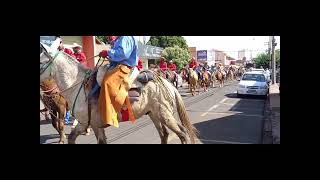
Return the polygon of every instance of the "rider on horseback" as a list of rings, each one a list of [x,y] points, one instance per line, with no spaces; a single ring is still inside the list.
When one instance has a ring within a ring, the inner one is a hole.
[[[165,71],[169,68],[167,68],[167,64],[164,57],[161,57],[159,65],[161,71]]]
[[[189,68],[191,68],[196,69],[194,68],[198,67],[198,63],[195,58],[194,56],[191,60],[191,62],[189,64]]]
[[[200,77],[201,79],[201,68],[199,64],[195,58],[194,56],[191,60],[191,62],[189,64],[189,68],[191,68],[197,72],[199,78]]]
[[[134,67],[137,66],[138,61],[137,50],[138,52],[137,42],[133,36],[108,36],[108,38],[114,45],[113,49],[108,50],[104,50],[100,52],[99,56],[104,58],[109,57],[110,65],[105,75],[103,80],[99,98],[99,107],[104,126],[108,126],[112,125],[119,128],[117,113],[121,111],[127,113],[122,115],[122,117],[130,116],[129,117],[131,121],[135,121],[135,117],[132,111],[132,108],[128,97],[129,83],[129,76]],[[130,111],[123,111],[123,105]]]
[[[172,62],[174,61],[170,60],[168,66],[167,64],[168,69],[172,71],[176,71],[176,65]]]
[[[202,71],[210,71],[210,66],[209,66],[207,61],[205,61],[202,69],[204,70]]]

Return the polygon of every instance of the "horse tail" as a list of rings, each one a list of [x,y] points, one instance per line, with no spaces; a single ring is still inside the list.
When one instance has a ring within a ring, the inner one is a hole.
[[[191,143],[194,144],[195,144],[195,138],[197,138],[199,134],[199,132],[191,123],[186,111],[186,109],[181,96],[177,90],[175,88],[175,93],[177,108],[180,120],[182,124],[187,130],[187,134],[189,135]]]

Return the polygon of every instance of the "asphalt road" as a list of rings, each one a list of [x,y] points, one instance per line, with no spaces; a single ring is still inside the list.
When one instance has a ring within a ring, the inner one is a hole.
[[[222,88],[210,88],[209,92],[201,93],[193,98],[185,87],[179,88],[179,91],[183,98],[190,118],[195,127],[199,130],[200,134],[197,144],[257,144],[262,143],[262,130],[265,100],[261,98],[252,97],[236,98],[235,92],[238,81],[229,82]],[[158,133],[148,116],[142,116],[134,125],[130,122],[125,122],[121,123],[119,128],[110,127],[105,130],[109,144],[160,144],[160,139]],[[40,120],[40,144],[54,144],[58,142],[58,134],[52,126],[50,121],[46,121],[41,115]],[[90,136],[80,135],[75,143],[82,144],[96,144],[95,137],[92,132]],[[169,144],[180,144],[180,141],[172,132],[169,137]],[[66,135],[70,133],[70,126],[66,126]]]

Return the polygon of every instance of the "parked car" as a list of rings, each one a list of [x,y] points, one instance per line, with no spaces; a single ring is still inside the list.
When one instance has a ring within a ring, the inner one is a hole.
[[[265,74],[265,76],[268,81],[271,80],[270,74],[270,70],[269,73],[266,73],[268,72],[263,69],[252,69],[252,72],[263,72],[261,73]]]
[[[269,92],[269,88],[268,81],[264,73],[263,72],[251,71],[253,72],[248,72],[244,73],[238,85],[237,90],[237,96],[239,97],[243,95],[257,95],[267,97],[267,96]]]

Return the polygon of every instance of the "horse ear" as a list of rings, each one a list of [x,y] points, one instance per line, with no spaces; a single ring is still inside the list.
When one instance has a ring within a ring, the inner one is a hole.
[[[55,54],[58,50],[59,44],[60,46],[61,38],[58,37],[52,44],[50,47],[52,54]]]

